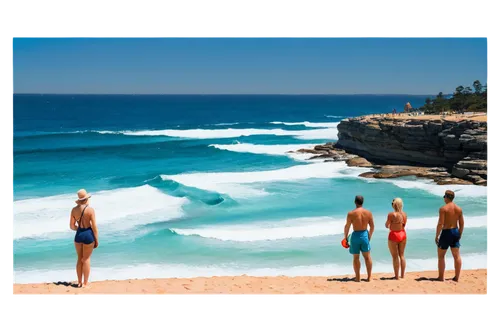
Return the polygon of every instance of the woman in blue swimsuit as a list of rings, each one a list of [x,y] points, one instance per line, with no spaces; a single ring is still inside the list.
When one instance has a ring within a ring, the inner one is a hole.
[[[70,228],[76,231],[74,242],[78,258],[77,260],[76,269],[78,280],[78,287],[87,287],[90,270],[90,258],[94,248],[98,248],[98,229],[96,223],[95,212],[93,208],[89,206],[89,198],[92,196],[83,189],[77,191],[78,199],[75,201],[77,205],[72,209],[70,219]],[[82,275],[84,280],[82,285]]]

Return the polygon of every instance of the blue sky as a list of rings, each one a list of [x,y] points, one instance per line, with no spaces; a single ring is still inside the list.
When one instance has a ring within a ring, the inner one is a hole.
[[[362,38],[252,39],[219,38],[205,39],[130,39],[126,38],[106,39],[15,38],[13,42],[14,72],[14,93],[184,94],[424,94],[451,93],[457,85],[472,86],[473,81],[478,79],[485,84],[487,77],[487,43],[485,38],[471,39],[402,39]]]

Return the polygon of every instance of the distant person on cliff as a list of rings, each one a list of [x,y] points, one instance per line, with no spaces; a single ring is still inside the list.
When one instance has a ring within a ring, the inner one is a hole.
[[[399,270],[401,267],[401,272],[400,277],[404,279],[404,275],[406,266],[406,261],[404,255],[406,244],[406,240],[407,240],[405,228],[407,220],[407,215],[403,211],[403,202],[401,198],[395,198],[392,202],[393,211],[388,214],[385,226],[390,229],[388,240],[388,245],[393,261],[394,274],[394,279],[399,280]]]
[[[460,207],[453,202],[455,195],[453,191],[447,190],[443,196],[445,205],[440,208],[439,213],[439,220],[437,225],[435,242],[438,247],[438,257],[439,281],[444,281],[445,263],[445,256],[448,248],[450,247],[454,258],[455,275],[453,281],[458,282],[459,280],[461,270],[462,262],[459,250],[460,246],[460,241],[464,228],[464,220],[462,210]]]
[[[407,102],[405,105],[404,110],[404,112],[411,112],[413,108],[412,107],[410,103],[411,102]]]
[[[77,259],[76,268],[78,283],[78,287],[88,287],[88,281],[90,273],[90,258],[94,249],[98,247],[98,229],[96,223],[96,217],[94,209],[88,205],[91,195],[87,193],[85,189],[82,189],[77,192],[78,199],[75,201],[77,205],[72,208],[70,216],[70,229],[76,231],[74,243],[77,254]]]
[[[359,257],[361,251],[365,261],[367,272],[367,281],[371,281],[372,261],[370,254],[370,242],[374,229],[373,217],[371,212],[362,207],[364,200],[363,196],[357,195],[354,202],[356,206],[356,208],[348,213],[344,233],[345,239],[348,239],[349,231],[352,224],[353,232],[350,238],[349,247],[349,251],[353,256],[353,265],[356,277],[355,278],[356,283],[360,281],[360,266],[361,266]],[[368,225],[370,229],[368,233],[367,229]]]

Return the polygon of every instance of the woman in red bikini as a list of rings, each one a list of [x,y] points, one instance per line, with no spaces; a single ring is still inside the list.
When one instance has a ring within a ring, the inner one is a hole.
[[[394,275],[395,273],[394,279],[399,280],[399,269],[401,266],[401,273],[400,277],[404,278],[405,269],[406,267],[406,261],[404,256],[404,252],[406,244],[406,234],[405,227],[407,220],[407,215],[403,211],[403,202],[401,198],[395,198],[392,202],[393,211],[388,214],[385,226],[390,229],[388,240],[388,246],[393,259]]]

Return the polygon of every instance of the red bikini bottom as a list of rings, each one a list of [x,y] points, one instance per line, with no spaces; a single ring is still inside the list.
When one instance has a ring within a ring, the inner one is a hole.
[[[391,241],[398,243],[404,241],[406,238],[406,234],[405,230],[401,230],[399,231],[390,231],[388,239]]]

